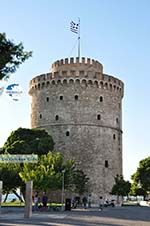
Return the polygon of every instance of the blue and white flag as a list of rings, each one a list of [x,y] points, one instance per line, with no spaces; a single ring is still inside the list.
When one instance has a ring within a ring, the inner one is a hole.
[[[78,34],[79,32],[79,22],[78,24],[73,22],[72,20],[70,23],[70,30],[75,33]]]

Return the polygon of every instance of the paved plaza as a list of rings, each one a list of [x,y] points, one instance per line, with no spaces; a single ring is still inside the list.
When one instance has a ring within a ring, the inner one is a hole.
[[[58,212],[46,212],[34,213],[30,219],[24,219],[23,212],[19,211],[18,212],[14,211],[10,212],[2,212],[0,216],[0,226],[22,226],[26,225],[31,226],[40,226],[38,225],[45,226],[150,226],[150,207],[131,207],[127,206],[129,207],[124,207],[106,208],[102,211],[97,210],[99,209],[94,208],[83,210],[85,209],[78,209],[70,211]]]

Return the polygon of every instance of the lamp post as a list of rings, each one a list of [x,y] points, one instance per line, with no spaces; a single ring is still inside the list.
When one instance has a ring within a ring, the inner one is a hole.
[[[63,210],[64,196],[64,178],[65,170],[62,170],[62,188],[61,201],[62,206],[61,207],[62,212]]]
[[[1,215],[1,210],[2,198],[2,191],[3,185],[3,181],[0,181],[0,213]]]

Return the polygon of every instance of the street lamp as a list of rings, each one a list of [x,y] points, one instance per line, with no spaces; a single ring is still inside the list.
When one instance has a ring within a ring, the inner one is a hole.
[[[0,213],[1,215],[1,210],[2,198],[2,191],[3,185],[3,181],[0,181]]]
[[[63,212],[63,208],[64,198],[64,178],[65,170],[62,170],[62,190],[61,201],[62,207],[61,205],[61,209]]]

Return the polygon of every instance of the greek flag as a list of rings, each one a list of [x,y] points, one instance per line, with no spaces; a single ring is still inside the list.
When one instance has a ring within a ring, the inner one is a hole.
[[[79,24],[75,23],[72,21],[70,23],[70,30],[75,33],[78,34],[79,30]]]

